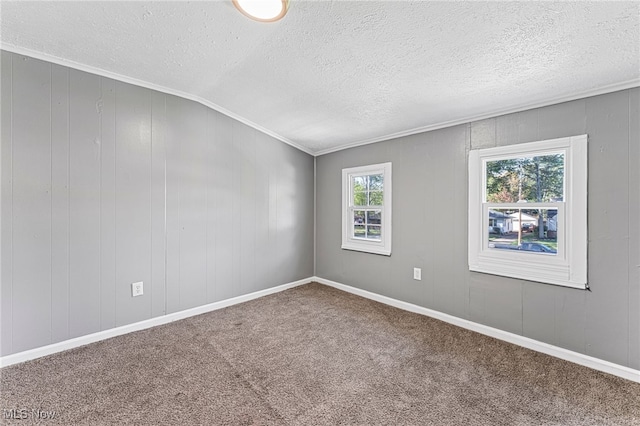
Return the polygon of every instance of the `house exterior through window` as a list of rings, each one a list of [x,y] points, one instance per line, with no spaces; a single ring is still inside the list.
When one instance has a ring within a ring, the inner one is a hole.
[[[391,163],[380,164],[342,169],[342,199],[342,248],[346,249],[385,255],[391,255]]]
[[[469,151],[469,269],[474,271],[578,288],[586,288],[587,282],[587,135],[578,136],[507,146]]]

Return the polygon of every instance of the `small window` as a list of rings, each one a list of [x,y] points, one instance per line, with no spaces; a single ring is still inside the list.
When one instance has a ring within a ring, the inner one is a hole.
[[[587,135],[571,137],[509,146],[469,151],[469,270],[571,287],[587,288]]]
[[[343,196],[343,214],[342,225],[343,229],[342,244],[343,249],[353,250],[385,255],[391,255],[391,163],[373,165],[343,169],[342,174]]]

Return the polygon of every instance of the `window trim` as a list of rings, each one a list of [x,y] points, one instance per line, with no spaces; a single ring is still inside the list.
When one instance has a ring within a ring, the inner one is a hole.
[[[342,241],[341,248],[347,250],[351,250],[389,256],[391,255],[392,232],[392,162],[376,164],[342,169]],[[351,212],[354,209],[352,191],[351,178],[355,176],[373,174],[382,174],[384,179],[383,190],[383,200],[381,216],[381,237],[380,241],[360,239],[352,236],[350,232],[350,226],[353,219]]]
[[[473,150],[469,152],[468,262],[470,271],[485,273],[581,289],[588,289],[587,270],[587,147],[588,135],[581,135],[521,144]],[[515,207],[517,203],[486,203],[486,162],[509,158],[540,155],[563,152],[565,160],[565,186],[564,201],[555,203],[528,203],[527,207],[557,208],[558,232],[558,251],[556,256],[551,256],[527,252],[491,250],[488,246],[487,226],[488,209]]]

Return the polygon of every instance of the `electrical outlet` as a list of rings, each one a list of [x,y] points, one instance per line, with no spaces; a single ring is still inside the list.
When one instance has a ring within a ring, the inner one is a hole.
[[[414,268],[413,275],[414,280],[421,280],[421,268]]]
[[[132,297],[135,297],[143,295],[143,282],[136,282],[131,284],[132,290]]]

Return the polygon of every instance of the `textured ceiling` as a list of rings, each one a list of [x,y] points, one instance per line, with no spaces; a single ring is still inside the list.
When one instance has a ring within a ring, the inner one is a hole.
[[[288,15],[281,22],[268,24],[253,22],[236,11],[230,1],[154,2],[1,2],[2,48],[21,53],[37,53],[39,57],[75,62],[87,69],[100,70],[137,80],[200,100],[310,152],[316,153],[507,111],[511,111],[605,90],[640,85],[640,2],[510,2],[326,1],[292,0]]]

